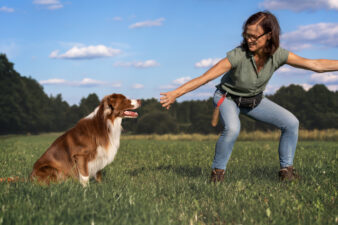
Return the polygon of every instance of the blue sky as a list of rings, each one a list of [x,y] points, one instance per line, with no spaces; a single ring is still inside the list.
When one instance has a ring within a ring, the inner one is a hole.
[[[149,0],[137,1],[127,0],[121,1],[111,0],[0,0],[0,53],[5,53],[11,62],[15,63],[15,69],[23,76],[29,76],[35,79],[41,84],[48,95],[61,93],[64,99],[71,104],[78,104],[81,98],[95,92],[100,98],[111,93],[122,93],[131,98],[160,98],[160,92],[172,90],[187,81],[202,74],[241,42],[242,25],[249,16],[258,11],[269,10],[277,16],[282,29],[281,46],[303,57],[316,58],[338,59],[338,0]],[[274,75],[270,81],[265,93],[272,94],[282,85],[297,84],[302,85],[306,89],[317,83],[324,83],[331,90],[338,90],[338,72],[334,72],[319,74],[283,66]],[[182,97],[178,101],[193,99],[205,99],[211,97],[220,79],[217,79]]]

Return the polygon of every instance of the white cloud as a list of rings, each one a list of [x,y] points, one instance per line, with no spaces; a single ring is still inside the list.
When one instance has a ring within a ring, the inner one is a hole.
[[[58,1],[60,0],[34,0],[33,2],[34,4],[43,5],[52,5],[61,3]]]
[[[63,4],[58,0],[34,0],[33,3],[33,4],[38,5],[45,7],[50,10],[54,10],[58,9],[63,8]]]
[[[317,83],[332,84],[338,84],[338,74],[336,73],[314,73],[316,74],[312,74],[310,78],[310,81]]]
[[[152,21],[151,20],[140,22],[135,23],[129,26],[130,29],[145,27],[161,26],[163,25],[163,21],[165,21],[165,19],[164,18],[160,18]]]
[[[96,80],[89,78],[84,78],[84,79],[78,82],[75,82],[73,83],[77,86],[98,86],[106,84],[104,83],[106,82]]]
[[[283,42],[283,47],[284,47],[291,51],[301,51],[305,49],[309,49],[315,47],[314,45],[310,44],[295,43],[289,42],[290,43]]]
[[[189,81],[190,79],[191,81],[191,77],[183,77],[179,78],[173,81],[173,84],[177,85],[181,85]]]
[[[143,68],[154,67],[159,66],[159,62],[158,64],[155,60],[147,60],[144,62],[136,62],[134,66],[138,68]]]
[[[172,83],[167,85],[163,85],[158,88],[163,89],[169,90],[170,89],[175,89],[182,85],[183,84],[189,81],[190,79],[191,81],[191,77],[187,76],[188,77],[181,77],[176,79],[172,81]]]
[[[62,4],[54,4],[56,5],[51,5],[47,7],[49,10],[56,10],[64,7],[63,6]]]
[[[307,91],[314,86],[313,84],[303,83],[304,84],[300,84],[304,89],[305,90]],[[338,85],[324,85],[331,91],[338,91]]]
[[[278,70],[280,74],[281,73],[289,73],[292,69],[292,67],[284,66],[282,67]]]
[[[338,91],[338,85],[327,85],[328,89],[332,91]]]
[[[264,94],[270,95],[275,94],[275,92],[283,86],[289,86],[290,84],[286,85],[268,85],[264,91]],[[300,84],[294,84],[297,85],[302,86],[305,91],[307,91],[315,85],[316,84],[310,83],[302,83]],[[336,84],[330,85],[324,84],[329,90],[333,91],[337,91],[338,89],[338,85]]]
[[[53,51],[50,55],[49,57],[51,58],[64,59],[90,59],[106,57],[112,57],[117,55],[121,53],[121,50],[117,49],[110,48],[103,45],[96,45],[98,46],[93,46],[81,47],[75,46],[73,47],[65,53],[60,55],[58,50]]]
[[[305,83],[299,85],[301,86],[305,89],[304,90],[308,91],[309,89],[313,87],[313,85]]]
[[[39,83],[42,85],[52,85],[63,84],[67,83],[67,81],[63,79],[53,78],[54,79],[44,80],[40,81]]]
[[[161,89],[169,89],[167,90],[171,89],[174,89],[178,87],[177,85],[170,84],[168,85],[163,85],[158,88]]]
[[[310,72],[308,71],[303,69],[292,67],[288,65],[285,65],[281,67],[275,72],[278,74],[291,74],[289,75],[298,74],[306,74]]]
[[[186,76],[188,77],[181,77],[176,79],[171,82],[171,84],[165,85],[160,86],[159,89],[167,89],[165,90],[171,89],[175,89],[184,84],[192,79],[190,76]],[[211,90],[210,94],[211,92],[212,94],[215,90],[215,87],[218,82],[212,81],[211,81],[206,84],[201,86],[197,89],[198,91],[195,90],[194,93],[206,92],[210,93],[207,91]]]
[[[63,79],[55,78],[51,78],[53,79],[43,80],[39,82],[42,85],[59,85],[68,86],[87,87],[103,86],[116,87],[120,87],[123,85],[120,83],[112,83],[96,80],[89,78],[85,78],[80,81],[68,81]]]
[[[210,67],[214,65],[220,61],[222,59],[218,58],[209,58],[207,59],[203,59],[200,61],[196,63],[195,62],[195,67],[199,68],[203,68]]]
[[[317,45],[321,46],[330,47],[338,47],[338,23],[320,23],[314,24],[304,26],[300,26],[296,31],[286,33],[281,36],[282,44],[285,47],[293,51],[298,51],[304,49],[311,48]]]
[[[59,58],[58,54],[59,56],[59,50],[56,50],[52,52],[51,53],[49,56],[51,58]]]
[[[122,87],[122,84],[120,83],[111,83],[109,84],[108,85],[108,86],[118,88]]]
[[[10,13],[14,12],[14,9],[13,8],[9,8],[5,6],[1,7],[0,8],[0,12],[5,12]]]
[[[328,2],[329,7],[332,9],[338,9],[338,1],[336,0],[327,0]]]
[[[112,20],[117,21],[122,21],[123,20],[122,17],[117,16],[112,18],[114,19]]]
[[[143,62],[142,61],[134,62],[116,62],[114,65],[114,66],[119,67],[127,67],[144,68],[155,67],[161,65],[154,60],[147,60]]]
[[[332,84],[334,85],[325,85],[327,88],[328,89],[331,91],[338,91],[338,85],[336,84]],[[309,89],[313,87],[313,86],[312,84],[308,84],[304,83],[305,84],[300,84],[304,89],[304,90],[308,91]]]
[[[144,85],[142,84],[135,84],[131,87],[135,89],[140,89],[144,88]]]
[[[195,92],[191,92],[187,94],[187,97],[189,97],[193,99],[204,99],[209,98],[213,96],[214,92],[210,91],[211,92],[197,92],[193,91]]]
[[[264,9],[273,10],[289,10],[296,11],[313,10],[311,11],[323,9],[330,10],[338,10],[338,1],[336,0],[296,0],[298,1],[292,0],[264,0],[264,2],[260,3],[260,6],[266,8]]]
[[[267,95],[273,94],[282,86],[276,85],[272,85],[268,84],[265,89],[264,92],[264,94],[269,94]]]

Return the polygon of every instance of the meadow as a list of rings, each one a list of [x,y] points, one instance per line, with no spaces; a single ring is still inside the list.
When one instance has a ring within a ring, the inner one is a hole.
[[[280,182],[277,175],[279,169],[278,150],[278,141],[273,138],[259,138],[254,141],[242,137],[236,143],[227,169],[224,183],[215,185],[209,183],[210,167],[214,153],[215,137],[211,136],[168,136],[135,136],[126,135],[121,141],[121,146],[115,160],[103,170],[103,183],[91,182],[88,188],[84,188],[78,183],[71,180],[64,183],[41,186],[28,182],[0,183],[0,224],[125,224],[295,224],[338,224],[337,196],[337,157],[338,143],[336,139],[322,139],[322,141],[300,138],[295,157],[295,166],[302,177],[298,182]],[[34,163],[59,134],[44,134],[27,136],[0,136],[0,177],[18,176],[23,179],[28,177]]]

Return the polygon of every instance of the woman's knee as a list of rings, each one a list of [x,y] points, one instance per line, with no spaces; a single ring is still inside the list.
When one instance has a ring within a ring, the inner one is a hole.
[[[239,134],[240,132],[240,124],[230,124],[226,126],[224,126],[223,133],[224,135],[234,137],[236,138]]]
[[[291,130],[295,130],[295,131],[297,130],[298,132],[299,126],[299,121],[296,117],[292,115],[293,116],[289,118],[284,128],[284,129]]]

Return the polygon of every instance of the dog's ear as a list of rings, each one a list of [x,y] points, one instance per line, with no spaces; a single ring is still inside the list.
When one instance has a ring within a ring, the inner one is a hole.
[[[106,96],[103,100],[104,110],[104,115],[107,116],[111,115],[114,111],[116,102],[116,99],[112,96],[114,95],[108,95],[110,96]]]
[[[106,97],[105,105],[105,109],[106,115],[113,116],[113,115],[115,116],[119,114],[120,113],[118,109],[119,102],[118,100],[118,96],[117,94],[113,94]]]
[[[109,96],[107,100],[108,106],[113,110],[115,109],[117,102],[116,96],[117,95],[113,94]]]
[[[107,103],[108,101],[108,105],[113,112],[116,104],[116,100],[113,96],[109,96]]]

